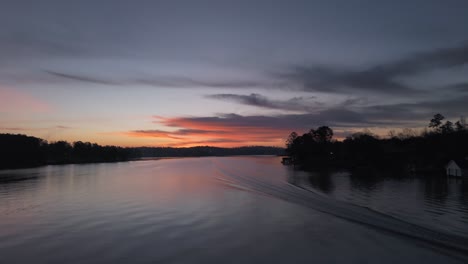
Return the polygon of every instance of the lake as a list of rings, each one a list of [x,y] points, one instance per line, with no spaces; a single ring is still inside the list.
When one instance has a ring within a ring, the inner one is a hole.
[[[410,178],[358,175],[347,172],[306,172],[280,164],[280,157],[216,157],[149,160],[117,163],[50,166],[29,169],[0,171],[0,263],[313,263],[468,263],[468,187],[466,182],[454,179]]]

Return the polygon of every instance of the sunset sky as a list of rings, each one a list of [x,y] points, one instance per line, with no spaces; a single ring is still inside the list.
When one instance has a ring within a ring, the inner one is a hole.
[[[40,137],[48,140],[87,141],[124,146],[188,146],[201,145],[224,146],[258,145],[281,146],[291,130],[303,133],[322,124],[333,128],[338,139],[365,128],[383,136],[391,129],[423,128],[434,114],[439,112],[454,122],[468,113],[468,0],[399,0],[387,1],[365,0],[282,1],[204,0],[169,1],[75,0],[2,0],[0,11],[0,133],[18,133]]]

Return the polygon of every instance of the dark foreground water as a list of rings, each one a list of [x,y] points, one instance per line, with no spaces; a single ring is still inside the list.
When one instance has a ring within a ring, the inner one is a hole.
[[[0,263],[468,263],[468,189],[465,182],[452,180],[437,181],[418,178],[405,179],[376,177],[368,178],[346,173],[310,173],[298,171],[281,165],[278,157],[227,157],[223,158],[197,158],[154,160],[107,164],[49,166],[35,169],[0,171]]]

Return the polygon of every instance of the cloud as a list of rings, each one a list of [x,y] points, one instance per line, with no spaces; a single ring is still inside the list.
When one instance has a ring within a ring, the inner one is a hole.
[[[286,72],[276,75],[280,78],[284,78],[298,85],[305,91],[331,92],[336,93],[352,90],[371,91],[377,93],[384,93],[413,94],[417,92],[417,91],[404,84],[395,81],[393,76],[388,76],[383,73],[368,71],[341,70],[322,66],[296,66]]]
[[[388,76],[395,76],[412,75],[431,70],[448,68],[460,66],[468,63],[468,42],[457,47],[438,49],[427,52],[421,52],[390,64],[378,66],[371,69],[374,71],[380,71],[384,73]]]
[[[136,130],[128,132],[128,135],[131,135],[145,137],[166,138],[175,139],[179,140],[184,138],[184,136],[205,135],[211,135],[215,134],[218,135],[227,134],[227,131],[217,130],[207,130],[187,128],[183,128],[185,129],[180,129],[172,131],[158,130]]]
[[[331,125],[334,129],[347,128],[354,128],[359,125],[366,127],[371,123],[360,114],[349,110],[342,109],[326,110],[318,114],[297,114],[270,116],[245,116],[234,114],[224,114],[216,116],[194,117],[181,117],[171,118],[157,117],[154,123],[165,126],[169,128],[178,128],[175,130],[137,130],[123,133],[127,136],[136,137],[153,138],[162,144],[168,146],[181,146],[208,145],[228,147],[247,145],[264,145],[283,146],[285,138],[293,131],[304,132],[321,125]]]
[[[167,118],[154,121],[169,127],[176,127],[212,130],[233,131],[233,132],[242,131],[246,132],[250,130],[258,132],[274,134],[279,131],[300,130],[308,130],[317,126],[326,125],[337,127],[364,127],[378,125],[387,125],[394,124],[394,122],[381,121],[374,117],[368,117],[366,114],[351,110],[342,108],[335,108],[321,111],[317,113],[291,114],[275,115],[271,116],[257,115],[245,116],[234,114],[224,114],[216,116]]]
[[[464,93],[468,93],[468,82],[464,83],[460,83],[454,84],[449,86],[448,88],[454,91]]]
[[[249,95],[225,94],[216,94],[204,96],[207,98],[230,101],[236,102],[241,104],[259,107],[271,109],[282,110],[295,111],[310,112],[318,109],[321,104],[318,102],[311,102],[306,100],[302,97],[295,97],[288,100],[272,100],[260,94],[253,93]]]
[[[57,77],[63,80],[67,80],[75,82],[86,82],[98,84],[112,85],[116,85],[120,86],[125,85],[144,85],[158,87],[189,88],[199,87],[210,88],[247,88],[262,87],[266,84],[260,81],[242,80],[224,80],[220,81],[212,80],[199,79],[181,76],[154,76],[148,77],[128,74],[128,76],[114,76],[112,79],[107,77],[95,77],[95,74],[91,75],[82,73],[78,74],[67,73],[54,70],[43,70],[43,72],[54,77]],[[46,82],[51,80],[45,79]]]
[[[3,131],[17,131],[21,132],[32,131],[42,131],[47,130],[47,131],[51,130],[55,130],[60,129],[60,130],[65,129],[71,129],[72,127],[57,125],[59,126],[49,127],[18,127],[4,126],[0,126],[0,130]]]
[[[327,109],[348,109],[362,107],[369,104],[368,98],[356,97],[349,97],[340,102],[327,103],[318,101],[316,96],[302,97],[294,97],[287,100],[273,100],[260,94],[253,93],[249,95],[227,94],[216,94],[204,96],[207,98],[220,100],[231,101],[236,103],[270,109],[291,111],[295,112],[312,113],[322,112]]]
[[[364,70],[353,70],[315,65],[310,66],[304,65],[291,67],[286,71],[274,74],[278,78],[289,81],[298,85],[305,91],[338,92],[347,92],[355,90],[388,94],[399,94],[410,95],[422,92],[404,83],[401,79],[403,77],[413,76],[433,70],[442,69],[449,69],[455,67],[464,65],[468,63],[468,44],[464,44],[457,47],[441,49],[414,54],[402,59],[393,62],[376,65]]]
[[[22,131],[29,130],[24,128],[18,127],[0,127],[0,130],[5,131]]]
[[[205,80],[201,80],[193,78],[183,77],[168,76],[166,77],[160,76],[158,77],[138,80],[136,81],[142,84],[153,85],[157,86],[162,85],[172,87],[201,87],[224,88],[249,88],[258,87],[263,85],[263,83],[258,81],[240,80],[225,80],[221,81]]]
[[[289,128],[272,127],[240,121],[241,116],[230,114],[217,117],[181,118],[171,118],[157,117],[154,123],[161,124],[169,128],[178,128],[175,130],[137,130],[123,133],[132,137],[138,137],[153,138],[162,144],[169,146],[190,146],[203,144],[207,144],[215,146],[232,147],[246,145],[271,145],[282,146],[284,140],[282,135],[289,134]]]
[[[242,141],[230,139],[205,139],[207,140],[193,141],[187,141],[171,143],[167,144],[167,146],[172,147],[183,147],[202,146],[223,146],[227,147],[241,145],[245,142]]]
[[[321,112],[317,114],[293,114],[287,115],[265,116],[259,115],[255,116],[245,116],[234,114],[224,114],[216,116],[195,117],[157,118],[155,123],[169,127],[182,129],[171,132],[158,130],[154,131],[149,130],[145,131],[132,131],[129,135],[146,137],[153,136],[163,139],[168,138],[172,139],[176,136],[179,141],[187,140],[191,141],[195,139],[198,141],[202,138],[206,140],[211,139],[230,139],[240,143],[235,145],[251,144],[252,141],[262,145],[271,144],[282,146],[284,142],[284,138],[293,130],[300,131],[307,131],[315,127],[322,125],[331,125],[343,127],[353,127],[359,124],[368,126],[371,122],[367,120],[360,114],[346,109],[334,109]],[[189,131],[195,131],[192,133],[188,132],[181,136],[180,130]]]
[[[367,113],[368,116],[382,119],[393,120],[405,120],[414,121],[423,119],[427,119],[436,113],[440,113],[447,117],[453,118],[468,115],[468,110],[467,105],[468,99],[468,95],[451,98],[442,98],[438,100],[431,100],[414,103],[405,103],[380,106],[373,106],[364,108],[362,111]]]
[[[87,76],[72,74],[63,73],[55,71],[45,70],[43,71],[53,76],[65,79],[68,79],[73,81],[86,82],[98,84],[113,85],[120,85],[120,83],[108,80],[96,78],[91,77]]]
[[[434,113],[439,112],[447,116],[455,117],[468,114],[468,110],[465,103],[468,102],[468,96],[437,100],[425,101],[415,103],[406,103],[382,105],[376,105],[357,107],[351,109],[344,107],[338,107],[322,110],[315,113],[293,114],[288,114],[268,116],[259,115],[245,116],[234,114],[223,114],[218,116],[177,118],[165,118],[159,119],[155,122],[164,124],[169,127],[176,127],[217,130],[229,131],[229,129],[245,130],[252,129],[264,129],[268,131],[273,130],[281,131],[295,129],[307,129],[323,125],[328,125],[334,127],[385,127],[407,126],[408,124],[419,125],[423,122],[430,119]]]
[[[337,137],[342,138],[361,129],[367,128],[376,129],[384,133],[388,129],[425,127],[432,116],[436,113],[441,113],[451,120],[468,114],[466,106],[468,95],[451,98],[443,98],[439,100],[430,100],[413,103],[401,103],[382,105],[368,105],[363,103],[361,99],[349,99],[334,107],[313,112],[284,114],[280,115],[253,115],[247,116],[229,113],[212,116],[188,117],[176,117],[172,118],[159,116],[155,116],[154,124],[166,126],[169,130],[138,130],[126,132],[126,136],[155,138],[169,146],[192,146],[198,144],[211,144],[217,146],[268,145],[283,146],[285,138],[293,131],[303,133],[323,125],[331,126],[336,132]],[[266,105],[270,107],[277,107],[264,97],[260,100],[251,100],[251,96],[241,97],[229,95],[221,95],[222,98],[238,100],[242,103],[247,103],[255,105]],[[259,96],[253,95],[255,99]]]
[[[281,70],[272,72],[261,69],[257,73],[258,77],[223,78],[225,79],[177,75],[150,75],[128,71],[124,74],[110,70],[105,74],[101,71],[90,73],[79,73],[65,72],[56,69],[43,71],[49,75],[65,80],[111,85],[143,85],[157,87],[202,88],[238,88],[242,89],[255,88],[300,90],[310,92],[341,93],[347,94],[356,92],[370,94],[382,94],[400,96],[419,95],[423,94],[424,90],[407,83],[402,79],[412,77],[434,70],[447,70],[464,65],[468,63],[468,43],[456,47],[446,48],[412,54],[395,61],[373,65],[364,69],[308,64],[300,64],[286,67],[280,66]],[[235,97],[231,94],[212,95],[212,98],[250,102],[263,99],[251,95],[247,97]],[[268,107],[267,102],[261,107]]]
[[[138,130],[126,132],[123,134],[131,137],[150,138],[154,138],[163,145],[168,146],[174,146],[181,147],[199,145],[228,146],[239,146],[248,144],[259,145],[282,145],[277,142],[282,143],[282,136],[275,131],[257,127],[253,127],[241,129],[221,125],[217,127],[204,124],[197,124],[196,122],[191,124],[186,124],[183,129],[179,129],[174,131],[156,130]],[[225,130],[217,130],[221,127]],[[201,129],[203,128],[208,128],[205,130]]]
[[[175,139],[177,140],[182,139],[174,134],[173,132],[161,130],[135,130],[126,133],[127,135],[137,137],[147,137],[162,138]]]
[[[55,125],[55,128],[60,129],[73,129],[73,127],[65,126],[61,125],[57,125],[56,127]]]

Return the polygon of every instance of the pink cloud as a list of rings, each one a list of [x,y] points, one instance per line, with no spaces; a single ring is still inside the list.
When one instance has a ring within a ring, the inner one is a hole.
[[[154,138],[160,141],[164,146],[179,147],[187,147],[201,145],[206,145],[222,147],[233,147],[249,145],[259,145],[284,146],[284,139],[290,132],[289,128],[275,127],[270,127],[259,124],[251,123],[253,124],[246,123],[242,124],[234,122],[228,118],[224,119],[210,118],[167,118],[159,116],[154,116],[155,120],[154,123],[162,124],[169,127],[178,129],[172,131],[164,130],[136,130],[123,133],[126,135],[135,138]]]

